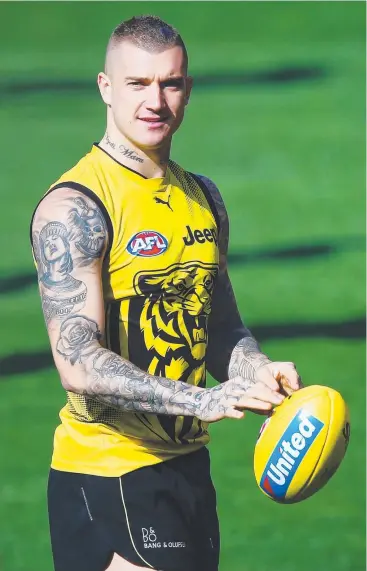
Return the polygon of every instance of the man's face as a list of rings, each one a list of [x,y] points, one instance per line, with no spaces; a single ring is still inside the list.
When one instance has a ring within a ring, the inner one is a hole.
[[[116,48],[111,51],[108,57],[108,77],[110,85],[103,85],[99,75],[99,82],[103,99],[111,108],[116,126],[121,133],[140,149],[155,149],[161,147],[165,142],[169,141],[182,122],[185,106],[187,104],[191,89],[191,78],[187,77],[184,55],[181,47],[176,46],[159,53],[151,53],[140,48],[128,41],[124,41]]]

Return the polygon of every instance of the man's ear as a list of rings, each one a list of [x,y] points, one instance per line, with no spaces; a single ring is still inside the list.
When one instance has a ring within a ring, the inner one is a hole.
[[[188,105],[190,98],[191,92],[193,85],[193,79],[191,76],[187,76],[186,79],[186,88],[185,101],[185,105]]]
[[[109,77],[103,72],[99,72],[98,76],[97,77],[97,82],[100,93],[103,100],[106,105],[110,106],[111,104],[112,95],[111,90],[111,81]]]

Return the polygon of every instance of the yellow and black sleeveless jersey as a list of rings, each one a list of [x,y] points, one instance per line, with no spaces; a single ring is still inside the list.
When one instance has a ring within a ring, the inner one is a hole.
[[[199,178],[187,172],[171,160],[164,178],[147,179],[117,162],[97,144],[91,151],[57,181],[50,190],[63,186],[74,188],[93,199],[104,215],[109,232],[109,247],[104,264],[103,283],[105,310],[106,346],[149,373],[205,387],[205,358],[208,338],[207,325],[213,289],[218,271],[218,217],[210,193]],[[61,425],[56,429],[52,465],[53,469],[106,476],[118,476],[146,465],[157,463],[198,449],[208,442],[207,426],[196,418],[124,412],[88,397],[67,392],[67,405],[60,412]],[[99,230],[91,228],[92,233]]]

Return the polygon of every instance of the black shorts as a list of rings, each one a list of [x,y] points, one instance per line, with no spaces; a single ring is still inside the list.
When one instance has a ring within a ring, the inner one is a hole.
[[[136,565],[161,571],[217,571],[219,555],[219,529],[216,508],[216,494],[211,480],[209,453],[205,447],[196,452],[181,456],[169,461],[139,469],[120,477],[103,477],[58,471],[51,469],[49,478],[48,499],[50,529],[55,571],[104,571],[115,553]]]

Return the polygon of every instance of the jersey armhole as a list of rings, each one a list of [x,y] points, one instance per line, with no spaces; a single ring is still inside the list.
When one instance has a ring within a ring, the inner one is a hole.
[[[106,224],[108,232],[108,245],[105,254],[104,258],[106,259],[109,254],[110,253],[113,241],[113,227],[110,216],[105,206],[99,197],[90,189],[79,183],[71,181],[64,181],[66,182],[59,183],[49,189],[45,195],[41,199],[38,203],[33,212],[30,224],[30,239],[32,248],[33,248],[32,231],[32,227],[35,214],[38,207],[46,196],[47,196],[53,191],[59,188],[67,187],[77,191],[83,194],[89,198],[94,201],[100,210]]]
[[[194,174],[195,173],[187,172],[195,181],[201,189],[207,201],[216,222],[217,227],[218,235],[219,236],[221,228],[220,219],[214,200],[209,190],[201,178]]]

